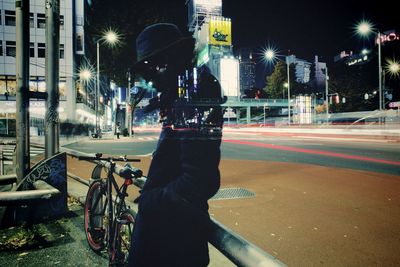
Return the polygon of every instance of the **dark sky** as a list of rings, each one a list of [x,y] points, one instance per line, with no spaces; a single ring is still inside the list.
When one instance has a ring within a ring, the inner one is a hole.
[[[385,31],[399,27],[400,14],[399,9],[395,8],[393,1],[368,1],[318,0],[304,0],[300,1],[276,0],[261,1],[251,0],[223,0],[223,10],[224,16],[232,18],[233,28],[233,38],[235,47],[250,46],[257,48],[265,46],[269,43],[275,46],[284,53],[289,49],[298,56],[307,59],[316,54],[326,57],[331,57],[344,49],[358,50],[362,48],[363,42],[356,37],[352,28],[357,22],[364,18],[374,22],[378,30]]]
[[[374,23],[376,28],[382,31],[394,29],[400,31],[400,10],[394,6],[395,1],[383,0],[378,1],[374,0],[365,1],[347,0],[222,0],[224,16],[232,19],[232,35],[234,50],[247,47],[261,54],[262,49],[269,45],[274,46],[283,57],[289,50],[299,58],[312,61],[316,55],[329,64],[340,51],[351,50],[356,54],[364,48],[374,48],[373,38],[363,40],[355,35],[353,27],[361,20],[366,19]],[[186,0],[121,0],[121,6],[125,10],[124,14],[113,16],[104,15],[104,19],[121,19],[126,16],[123,21],[134,20],[139,11],[142,15],[141,21],[154,14],[163,17],[170,22],[176,23],[182,29],[187,28],[187,8],[185,4]],[[117,10],[115,4],[115,0],[96,0],[109,11]],[[262,88],[265,74],[258,78],[258,85]],[[137,7],[141,2],[144,7],[142,11]],[[258,64],[258,69],[266,67]],[[129,29],[134,32],[142,29]],[[133,58],[133,55],[127,55],[126,58]],[[111,26],[114,21],[110,21]],[[133,38],[130,42],[135,42]]]
[[[393,29],[400,30],[400,12],[394,5],[394,1],[383,0],[379,1],[331,0],[304,0],[300,1],[278,0],[223,0],[223,15],[232,19],[232,33],[234,48],[248,47],[252,48],[257,52],[261,52],[264,47],[272,44],[283,56],[289,50],[298,57],[313,62],[314,55],[318,55],[321,61],[331,62],[336,54],[344,50],[351,50],[356,53],[366,46],[373,47],[373,40],[362,40],[354,34],[354,25],[362,19],[366,19],[374,23],[376,28],[382,31]],[[263,82],[258,77],[257,86],[263,86]]]

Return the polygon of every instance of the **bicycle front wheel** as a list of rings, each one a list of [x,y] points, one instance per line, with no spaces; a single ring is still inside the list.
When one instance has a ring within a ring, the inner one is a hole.
[[[128,261],[128,257],[131,244],[131,238],[134,226],[135,218],[135,214],[129,210],[122,213],[117,220],[117,225],[116,225],[114,242],[113,247],[114,249],[112,257],[114,261],[118,263],[118,266],[126,266]]]
[[[87,194],[85,203],[84,216],[84,224],[86,237],[90,248],[97,253],[103,250],[105,246],[105,239],[108,222],[107,219],[106,206],[107,208],[107,199],[105,193],[105,184],[101,181],[94,181],[89,187]]]

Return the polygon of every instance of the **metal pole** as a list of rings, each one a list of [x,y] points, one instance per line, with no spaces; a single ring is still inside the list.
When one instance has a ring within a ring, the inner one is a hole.
[[[46,102],[45,129],[45,157],[48,158],[59,152],[59,116],[58,112],[59,102],[59,37],[59,17],[60,9],[59,0],[46,0],[45,6],[46,10],[46,49],[45,72],[47,94],[48,94]]]
[[[264,103],[263,109],[264,121],[264,125],[263,125],[265,128],[266,119],[265,106],[265,105]]]
[[[329,120],[329,108],[328,89],[329,91],[328,84],[328,78],[329,80],[328,73],[328,69],[326,66],[325,81],[325,90],[326,95],[325,99],[326,103],[326,120],[327,124]]]
[[[8,123],[8,110],[6,113],[6,135],[7,137],[9,133],[9,129],[7,128],[9,128]]]
[[[100,83],[100,68],[99,49],[99,40],[97,43],[97,74],[95,96],[95,132],[97,135],[98,137],[99,133],[99,128],[98,130],[99,124],[99,113],[98,115],[99,101]]]
[[[129,112],[128,112],[127,113],[128,125],[129,137],[133,136],[132,135],[132,114],[131,97],[130,89],[131,87],[131,77],[130,70],[128,70],[128,92],[127,96],[128,102],[127,100],[126,110],[128,111],[128,109],[129,107]]]
[[[379,110],[380,112],[383,108],[382,99],[383,101],[382,92],[382,73],[381,56],[381,35],[379,31],[378,33],[378,40],[377,38],[378,46],[378,65],[379,89]]]
[[[287,71],[288,87],[288,125],[292,124],[291,123],[291,115],[290,108],[291,110],[290,103],[290,69],[289,58],[287,57],[286,59],[287,63],[286,61],[287,67]]]
[[[29,115],[28,111],[29,107],[29,41],[30,36],[29,17],[29,8],[30,4],[29,0],[17,0],[16,2],[16,78],[17,82],[16,103],[16,162],[15,160],[17,180],[21,181],[28,173],[30,168],[30,153],[29,149],[30,145],[29,134]]]

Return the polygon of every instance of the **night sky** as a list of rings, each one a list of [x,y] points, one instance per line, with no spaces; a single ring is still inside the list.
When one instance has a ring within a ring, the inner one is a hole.
[[[295,1],[281,0],[265,1],[247,0],[243,1],[223,0],[223,10],[224,16],[232,18],[233,24],[233,37],[235,47],[249,46],[256,48],[271,44],[277,47],[284,53],[289,49],[303,58],[312,57],[315,53],[329,58],[344,49],[361,49],[363,45],[361,40],[355,36],[352,28],[357,22],[364,18],[374,23],[377,29],[384,31],[399,27],[400,11],[394,7],[394,1],[374,1],[370,3],[352,0],[348,1],[338,0],[309,0]],[[386,8],[377,8],[378,2],[381,7],[386,5]]]
[[[241,48],[250,48],[256,53],[261,54],[262,50],[269,45],[275,47],[283,57],[289,50],[299,58],[314,62],[314,56],[318,55],[321,61],[331,64],[335,55],[344,50],[359,53],[363,48],[376,49],[373,38],[367,39],[362,39],[355,34],[354,28],[357,23],[363,19],[368,20],[375,24],[375,28],[382,32],[393,29],[400,31],[400,15],[399,9],[395,7],[394,1],[383,0],[377,1],[335,0],[222,0],[224,16],[232,19],[232,38],[235,53]],[[94,14],[111,25],[115,24],[115,20],[124,25],[132,25],[128,30],[132,33],[124,33],[128,36],[135,35],[125,42],[133,43],[137,33],[144,27],[146,19],[154,15],[163,18],[161,21],[167,21],[177,24],[183,31],[188,28],[186,0],[154,0],[150,1],[140,0],[123,0],[117,9],[114,0],[97,0],[106,12],[99,15],[96,11]],[[265,80],[265,64],[257,63],[257,87],[263,88]],[[134,59],[133,53],[124,55],[124,58]],[[134,23],[130,24],[130,20],[141,20],[141,24]],[[111,16],[107,14],[118,10],[118,14]],[[268,66],[266,73],[270,72],[272,68]],[[400,48],[400,41],[395,45]],[[394,55],[400,60],[400,55]],[[133,51],[134,44],[130,44]],[[141,19],[135,19],[138,15]]]
[[[263,48],[270,45],[278,49],[281,55],[287,54],[289,50],[298,57],[313,62],[314,55],[318,55],[321,61],[332,62],[335,55],[344,50],[351,50],[356,53],[365,47],[373,47],[373,38],[364,41],[355,35],[353,27],[359,20],[366,19],[374,23],[376,29],[383,31],[394,29],[399,30],[400,17],[398,9],[394,7],[394,1],[368,1],[318,0],[305,0],[299,1],[277,0],[264,1],[248,0],[243,1],[223,0],[223,15],[232,19],[234,49],[248,46],[257,52],[261,52]],[[259,76],[256,83],[259,87],[263,86],[264,78]],[[264,67],[258,65],[258,70]]]

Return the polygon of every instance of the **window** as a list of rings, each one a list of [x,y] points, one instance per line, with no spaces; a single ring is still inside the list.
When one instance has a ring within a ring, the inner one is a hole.
[[[3,51],[2,40],[0,40],[0,56],[3,56]]]
[[[30,57],[35,57],[35,48],[34,43],[30,43],[30,52],[29,50]]]
[[[30,24],[30,28],[34,28],[34,13],[30,13],[30,21],[29,19]]]
[[[29,91],[38,91],[38,88],[37,77],[32,77],[31,75],[29,85]]]
[[[4,76],[0,76],[0,95],[4,95],[7,92],[6,87],[6,77]]]
[[[60,29],[63,30],[64,30],[64,16],[62,15],[60,15]]]
[[[16,77],[14,76],[7,76],[7,89],[6,89],[9,93],[10,96],[15,96],[16,94],[16,90],[17,86],[16,81]]]
[[[39,77],[38,80],[38,91],[41,92],[45,92],[46,90],[46,86],[45,77]]]
[[[60,44],[60,48],[59,51],[60,55],[60,59],[64,59],[64,44]]]
[[[59,95],[61,96],[65,96],[66,94],[66,81],[64,79],[66,78],[61,78],[60,76],[59,87]]]
[[[14,41],[6,41],[6,56],[8,56],[15,57],[16,55],[16,42]]]
[[[45,58],[45,49],[46,51],[45,43],[38,43],[38,58]]]
[[[5,10],[5,25],[11,26],[15,26],[16,24],[16,22],[15,11],[7,10]]]
[[[37,27],[40,28],[44,29],[46,26],[46,21],[45,14],[42,14],[38,13],[37,16]]]
[[[77,16],[76,19],[76,25],[79,26],[83,26],[83,22],[84,20],[82,16]]]

